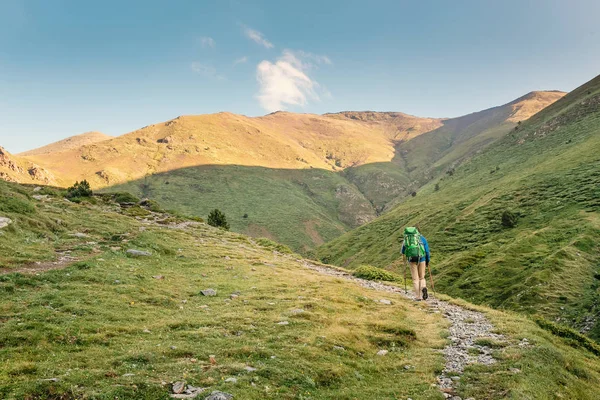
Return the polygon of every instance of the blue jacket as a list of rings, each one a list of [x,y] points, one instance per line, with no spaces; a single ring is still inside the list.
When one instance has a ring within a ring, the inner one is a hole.
[[[430,259],[430,251],[428,243],[425,237],[421,235],[421,239],[424,247],[425,252],[425,256],[424,256],[420,258],[419,262],[423,262],[424,261],[428,263],[429,263]],[[403,241],[401,252],[401,254],[404,254],[405,250],[404,242]]]

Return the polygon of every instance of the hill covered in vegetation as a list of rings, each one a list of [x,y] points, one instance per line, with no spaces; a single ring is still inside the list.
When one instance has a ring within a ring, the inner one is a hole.
[[[399,265],[402,229],[407,225],[418,224],[431,244],[437,287],[446,293],[481,304],[528,313],[539,313],[560,323],[572,326],[596,339],[600,339],[600,250],[600,77],[596,77],[520,125],[468,162],[426,185],[416,197],[407,199],[385,215],[319,248],[318,255],[321,260],[352,268],[368,262],[383,268]]]

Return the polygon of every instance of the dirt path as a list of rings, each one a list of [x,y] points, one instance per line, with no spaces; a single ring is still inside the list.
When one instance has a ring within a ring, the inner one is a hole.
[[[441,312],[446,319],[451,323],[450,329],[449,343],[442,351],[446,361],[445,368],[437,378],[439,388],[446,398],[459,399],[455,392],[456,383],[460,380],[465,367],[470,364],[481,364],[488,365],[497,362],[492,356],[492,349],[483,343],[478,343],[478,339],[490,339],[501,343],[506,339],[501,335],[493,333],[493,326],[482,313],[466,309],[435,298],[431,298],[426,302],[433,312]],[[350,274],[336,269],[315,265],[303,260],[297,260],[306,267],[320,273],[353,281],[364,287],[380,291],[400,294],[406,298],[413,299],[412,293],[405,294],[404,289],[391,285],[357,278]]]
[[[0,275],[3,275],[11,273],[19,273],[34,274],[44,272],[50,270],[64,268],[81,259],[74,257],[69,254],[71,252],[65,252],[63,253],[57,253],[58,257],[56,261],[36,262],[24,265],[19,267],[13,268],[0,268]]]

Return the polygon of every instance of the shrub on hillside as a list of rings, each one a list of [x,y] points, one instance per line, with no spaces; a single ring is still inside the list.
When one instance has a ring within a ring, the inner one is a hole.
[[[370,280],[390,281],[390,282],[402,280],[399,276],[383,269],[375,267],[368,265],[363,265],[355,269],[353,273],[354,276],[360,278]]]
[[[118,192],[120,193],[115,193],[113,199],[114,201],[120,204],[133,203],[139,203],[140,199],[130,193],[126,192]]]
[[[440,187],[439,183],[436,183],[434,189],[434,191],[437,191],[435,192],[439,191]]]
[[[220,211],[221,210],[215,209],[209,213],[207,222],[209,225],[227,230],[229,230],[229,225],[226,218],[225,214]]]
[[[414,190],[411,194],[412,197],[416,197],[417,196],[417,192],[415,191]]]
[[[271,250],[277,251],[284,254],[292,254],[293,252],[289,247],[271,240],[267,238],[258,238],[257,240],[256,238],[256,243],[261,246]]]
[[[537,325],[557,336],[566,339],[569,345],[573,347],[582,347],[588,350],[594,354],[600,356],[600,345],[591,339],[571,328],[553,323],[541,317],[533,318]]]
[[[87,180],[80,181],[82,182],[77,182],[72,186],[67,189],[66,198],[70,199],[86,197],[90,197],[94,195]]]
[[[506,228],[512,228],[516,226],[517,222],[517,216],[509,210],[505,210],[502,214],[501,219],[502,226]]]

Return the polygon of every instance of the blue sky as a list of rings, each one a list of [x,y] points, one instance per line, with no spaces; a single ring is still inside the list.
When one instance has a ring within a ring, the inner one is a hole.
[[[145,1],[0,0],[0,145],[15,153],[91,130],[117,135],[184,114],[198,114],[228,111],[256,117],[279,108],[297,112],[323,113],[345,110],[400,111],[420,116],[453,117],[508,102],[532,90],[555,89],[569,91],[600,73],[600,2],[596,0],[402,1],[305,0],[301,2],[283,1],[199,0]]]

